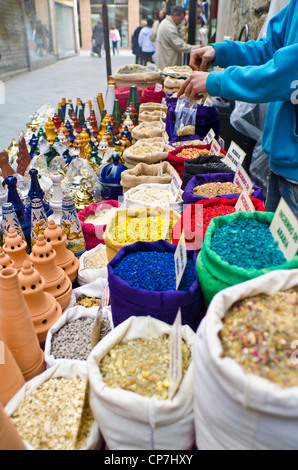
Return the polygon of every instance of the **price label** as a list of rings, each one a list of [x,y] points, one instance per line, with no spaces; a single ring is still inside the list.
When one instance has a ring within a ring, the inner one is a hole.
[[[203,141],[205,145],[207,145],[211,144],[213,140],[215,137],[215,133],[213,129],[210,129],[210,130]]]
[[[243,190],[235,206],[236,213],[237,212],[245,212],[250,213],[255,211],[255,208],[246,190]]]
[[[216,139],[213,139],[211,146],[211,151],[212,155],[214,155],[219,156],[221,152],[221,148],[219,143],[218,143]]]
[[[162,91],[163,87],[162,85],[163,84],[157,83],[155,87],[155,92],[159,92]]]
[[[234,171],[236,171],[239,164],[242,165],[243,162],[246,156],[246,154],[236,143],[232,141],[226,156],[221,160]]]
[[[169,399],[173,399],[177,390],[182,379],[182,337],[181,326],[182,322],[181,315],[181,309],[179,309],[177,316],[173,325],[172,324],[171,332],[169,336],[169,352],[170,356],[169,365],[169,388],[168,392],[169,396]]]
[[[176,171],[173,176],[172,181],[170,186],[170,190],[172,193],[174,197],[175,202],[176,201],[181,189],[182,183],[182,181],[178,173]]]
[[[212,107],[214,104],[212,99],[208,96],[205,101],[204,104],[204,106],[208,107]]]
[[[110,302],[110,292],[109,285],[107,284],[103,292],[101,302],[101,307],[104,308],[108,306]]]
[[[283,253],[285,257],[288,262],[292,260],[296,256],[298,249],[298,221],[295,215],[290,208],[286,202],[282,197],[276,211],[274,217],[270,226],[270,230],[274,238],[278,243],[279,248]]]
[[[162,106],[166,106],[167,102],[166,103],[166,98],[164,97],[163,96],[161,104]]]
[[[184,231],[183,229],[181,237],[177,246],[174,257],[175,264],[176,280],[176,290],[178,290],[185,270],[187,262],[187,252]]]
[[[155,64],[151,63],[148,63],[147,66],[147,70],[151,72],[155,72],[157,68]]]
[[[246,171],[244,169],[241,164],[239,164],[235,175],[233,183],[241,189],[246,191],[248,195],[250,194],[253,187],[253,183],[250,178]]]

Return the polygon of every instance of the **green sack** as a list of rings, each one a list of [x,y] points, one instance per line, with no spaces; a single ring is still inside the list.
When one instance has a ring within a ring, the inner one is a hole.
[[[281,265],[271,267],[258,270],[253,268],[247,269],[232,265],[227,262],[222,260],[220,256],[211,250],[211,244],[212,238],[217,229],[238,219],[254,219],[270,225],[275,214],[271,212],[260,212],[256,211],[252,213],[239,212],[212,219],[208,227],[202,248],[197,259],[197,274],[204,296],[206,304],[209,305],[213,297],[220,291],[231,286],[242,283],[278,269],[298,269],[298,255],[295,256],[294,259]]]

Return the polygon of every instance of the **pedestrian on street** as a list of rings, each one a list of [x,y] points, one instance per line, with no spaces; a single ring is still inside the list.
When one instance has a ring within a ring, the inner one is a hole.
[[[92,36],[93,44],[92,52],[98,54],[99,57],[101,57],[102,50],[102,46],[104,42],[104,30],[102,22],[102,20],[98,18],[97,22],[94,27]]]
[[[109,34],[112,44],[113,51],[113,55],[116,55],[116,52],[119,56],[119,44],[121,40],[120,35],[120,34],[117,28],[113,25],[110,30],[110,34]]]
[[[156,52],[156,64],[158,69],[162,70],[168,66],[183,66],[182,61],[183,53],[189,53],[194,49],[198,48],[200,46],[193,46],[186,43],[179,34],[178,27],[184,20],[186,13],[182,6],[174,6],[171,12],[171,15],[167,15],[165,19],[163,19],[158,28],[155,46]]]
[[[195,70],[179,90],[178,97],[184,93],[193,99],[198,99],[203,92],[229,100],[241,101],[249,103],[269,103],[263,132],[262,145],[264,152],[268,157],[271,171],[269,179],[266,202],[265,206],[267,211],[275,212],[282,196],[298,218],[298,100],[296,59],[298,54],[298,4],[297,0],[293,0],[269,21],[267,35],[256,41],[241,42],[225,41],[207,46],[191,53],[190,66]],[[218,66],[226,70],[216,72],[207,72],[211,65]]]
[[[153,58],[152,57],[155,52],[155,47],[154,43],[150,39],[152,32],[153,20],[149,17],[147,21],[147,26],[143,27],[140,33],[138,41],[141,49],[142,55],[141,65],[146,66],[148,62],[153,62]]]
[[[165,17],[166,15],[164,9],[160,9],[157,14],[156,16],[156,20],[154,22],[152,29],[152,33],[150,38],[152,42],[154,42],[156,41],[158,28],[161,22]]]
[[[132,51],[135,56],[136,56],[136,60],[135,63],[137,64],[141,64],[141,58],[142,52],[138,42],[140,31],[141,31],[143,27],[147,26],[147,22],[146,20],[142,20],[140,26],[137,27],[134,32],[132,36]]]

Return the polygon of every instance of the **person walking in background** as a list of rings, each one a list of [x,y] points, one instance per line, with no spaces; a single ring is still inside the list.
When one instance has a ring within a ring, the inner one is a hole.
[[[98,18],[97,22],[94,27],[92,37],[93,45],[92,49],[92,53],[96,53],[101,58],[102,46],[104,42],[104,30],[102,22],[102,20]]]
[[[141,31],[143,27],[147,26],[147,22],[146,20],[142,20],[140,26],[137,27],[132,36],[132,52],[136,57],[136,64],[141,64],[141,59],[142,51],[138,41],[140,32]]]
[[[171,12],[171,15],[167,15],[165,19],[162,20],[158,28],[155,46],[156,52],[156,64],[158,69],[162,70],[168,66],[182,66],[182,59],[183,53],[189,53],[194,49],[201,47],[199,46],[193,46],[186,43],[179,34],[178,27],[181,24],[185,17],[186,12],[182,6],[174,6]]]
[[[109,34],[112,44],[113,51],[113,55],[116,55],[116,52],[119,56],[119,44],[121,40],[120,35],[120,34],[117,28],[113,25],[110,30],[110,34]]]
[[[153,21],[150,17],[147,21],[147,26],[146,26],[141,30],[138,41],[142,52],[142,56],[141,65],[142,65],[146,66],[148,62],[152,62],[153,60],[152,56],[155,52],[155,47],[154,43],[150,39],[152,31]]]
[[[165,13],[164,9],[160,9],[157,14],[156,17],[156,19],[153,24],[151,36],[150,38],[153,43],[156,41],[158,28],[161,22],[165,17],[166,16]]]

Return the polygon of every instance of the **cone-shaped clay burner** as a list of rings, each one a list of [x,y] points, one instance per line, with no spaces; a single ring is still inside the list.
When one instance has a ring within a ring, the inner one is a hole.
[[[66,272],[72,283],[76,279],[79,267],[79,260],[72,251],[69,250],[66,246],[67,236],[60,227],[58,227],[54,220],[50,220],[46,229],[44,235],[48,243],[50,243],[52,247],[56,253],[56,264],[62,268]]]
[[[62,314],[62,310],[61,306],[52,295],[44,291],[45,283],[45,279],[41,277],[40,273],[33,266],[31,260],[25,261],[21,270],[18,275],[18,280],[28,308],[41,346],[44,345],[48,331],[52,326],[59,319]]]
[[[1,247],[0,248],[0,267],[5,268],[9,267],[13,268],[15,266],[13,261],[8,254],[5,253]]]
[[[40,347],[39,343],[30,314],[23,295],[18,280],[18,271],[13,268],[7,268],[0,271],[0,335],[3,341],[10,350],[21,370],[26,381],[31,379],[41,373],[45,370],[44,354]]]
[[[4,409],[0,404],[0,450],[6,450],[11,451],[18,450],[22,451],[27,449],[24,443],[14,425],[11,420],[7,415],[4,410]]]
[[[23,375],[17,363],[12,354],[5,343],[0,339],[0,404],[5,406],[21,388],[25,384],[25,380]],[[0,449],[1,447],[1,436],[0,438]]]
[[[34,266],[45,280],[46,284],[44,290],[54,296],[61,306],[63,311],[69,304],[72,293],[72,284],[69,278],[63,270],[63,269],[56,265],[56,253],[51,244],[46,241],[44,235],[39,235],[30,255],[30,258]]]
[[[20,270],[25,260],[30,260],[29,256],[26,251],[27,249],[27,244],[17,232],[12,228],[10,228],[4,244],[3,248],[6,254],[10,256],[15,265],[14,267],[18,270]]]

